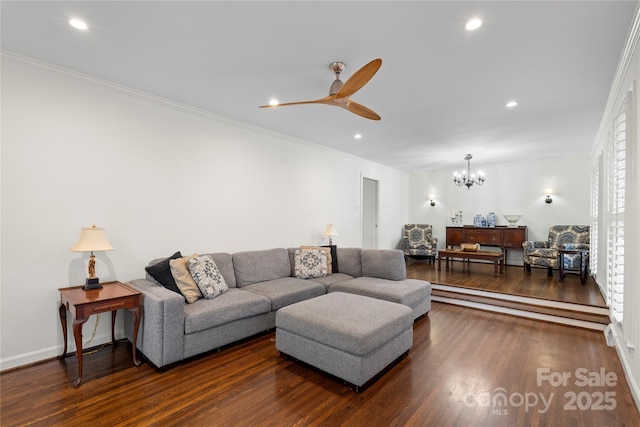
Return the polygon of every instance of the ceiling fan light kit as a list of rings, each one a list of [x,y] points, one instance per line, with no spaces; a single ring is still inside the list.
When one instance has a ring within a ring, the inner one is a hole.
[[[307,104],[322,104],[336,106],[343,108],[357,115],[373,120],[381,120],[380,116],[370,109],[349,99],[350,96],[354,94],[364,86],[377,72],[382,64],[382,60],[378,58],[373,60],[358,70],[344,83],[340,79],[340,75],[346,67],[345,63],[337,61],[330,64],[329,69],[335,74],[336,78],[330,87],[328,96],[316,100],[282,103],[275,105],[263,105],[258,108],[271,108],[285,106]]]
[[[341,72],[343,72],[346,67],[346,64],[342,62],[332,62],[329,67],[331,71],[335,74],[336,78],[332,84],[329,90],[329,95],[333,95],[337,93],[342,87],[344,83],[339,78]]]

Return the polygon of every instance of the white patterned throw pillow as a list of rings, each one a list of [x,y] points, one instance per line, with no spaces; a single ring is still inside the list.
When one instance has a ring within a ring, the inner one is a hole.
[[[297,249],[295,252],[295,274],[297,278],[305,279],[312,278],[323,277],[327,275],[327,257],[324,251],[314,249]]]
[[[187,264],[190,272],[193,278],[205,299],[211,299],[228,290],[228,286],[225,280],[211,256],[207,255],[192,257],[187,259]]]

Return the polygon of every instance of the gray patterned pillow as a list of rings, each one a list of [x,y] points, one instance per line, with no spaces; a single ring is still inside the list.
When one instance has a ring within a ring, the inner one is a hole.
[[[321,250],[313,249],[297,249],[294,256],[295,262],[295,274],[297,278],[306,279],[310,278],[323,277],[327,275],[327,258],[326,253]]]
[[[203,255],[204,256],[191,257],[187,259],[188,268],[193,278],[205,299],[211,299],[228,290],[228,286],[225,280],[211,256],[207,255]]]

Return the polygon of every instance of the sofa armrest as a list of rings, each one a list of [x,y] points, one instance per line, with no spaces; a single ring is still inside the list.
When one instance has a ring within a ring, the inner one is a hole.
[[[545,241],[526,241],[524,242],[523,243],[523,249],[526,251],[530,251],[537,248],[548,248],[548,243]]]
[[[403,237],[402,240],[402,248],[409,248],[411,245],[410,241],[408,237]]]
[[[403,250],[406,249],[430,248],[437,247],[438,240],[435,236],[427,240],[415,242],[410,241],[407,237],[403,237],[402,242],[402,246]]]
[[[146,279],[137,279],[128,283],[132,288],[142,293],[141,302],[142,311],[139,332],[136,346],[144,355],[150,361],[158,368],[184,359],[184,313],[185,299],[180,295]],[[125,336],[132,342],[133,315],[125,309]]]

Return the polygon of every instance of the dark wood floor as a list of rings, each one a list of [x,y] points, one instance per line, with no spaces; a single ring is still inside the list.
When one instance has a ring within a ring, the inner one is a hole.
[[[439,272],[437,262],[431,263],[427,261],[409,259],[407,263],[407,277],[430,281],[431,283],[444,284],[522,296],[602,307],[607,306],[593,278],[588,276],[585,285],[581,284],[579,276],[575,274],[566,275],[564,280],[560,282],[557,269],[553,272],[553,276],[549,277],[545,268],[532,268],[531,272],[527,273],[522,266],[507,266],[504,274],[495,277],[493,264],[489,263],[474,262],[469,264],[458,261],[454,262],[453,268],[446,270],[443,262]]]
[[[85,358],[85,376],[83,384],[77,389],[70,387],[76,375],[77,362],[74,356],[62,361],[54,360],[0,374],[0,424],[5,427],[35,425],[60,426],[309,426],[640,426],[640,416],[633,402],[616,351],[606,345],[603,333],[434,302],[430,315],[414,323],[414,343],[408,355],[362,393],[355,393],[336,379],[294,361],[282,359],[275,348],[273,331],[189,361],[160,374],[146,363],[136,369],[131,361],[128,343],[107,347]],[[615,376],[615,384],[576,385],[578,369],[597,375]],[[566,385],[538,382],[538,369],[548,369],[549,374],[570,373]],[[498,406],[500,394],[507,397],[506,405]]]

